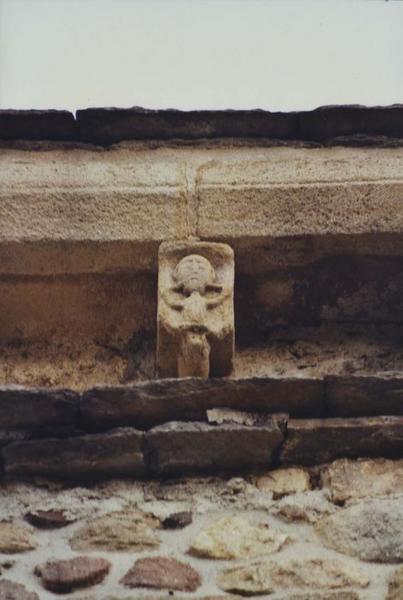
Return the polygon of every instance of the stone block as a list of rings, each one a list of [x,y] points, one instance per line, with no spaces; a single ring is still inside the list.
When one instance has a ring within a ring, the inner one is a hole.
[[[267,414],[284,412],[294,417],[312,417],[322,415],[324,410],[323,398],[324,392],[323,381],[315,378],[259,378],[221,379],[167,379],[150,381],[124,386],[97,387],[83,394],[80,409],[80,426],[88,430],[98,430],[127,425],[142,429],[172,421],[200,421],[205,419],[207,410],[219,407]]]
[[[0,139],[5,140],[72,140],[75,135],[75,120],[73,114],[62,110],[0,110]]]
[[[350,419],[339,419],[335,418],[312,420],[296,420],[292,419],[288,422],[287,439],[281,451],[280,460],[281,464],[311,465],[329,462],[339,458],[375,457],[400,458],[403,452],[403,417],[386,416]]]
[[[5,474],[11,477],[20,476],[40,476],[67,479],[94,479],[108,477],[128,476],[135,477],[145,475],[142,450],[143,433],[129,428],[122,428],[103,434],[87,435],[64,439],[46,439],[10,444],[2,449]]]
[[[403,377],[392,374],[378,374],[374,376],[330,376],[326,378],[326,414],[330,417],[353,417],[381,415],[403,415]]]
[[[218,472],[222,471],[239,472],[246,469],[258,469],[270,467],[274,456],[283,441],[283,429],[286,418],[283,414],[273,417],[271,425],[251,427],[234,424],[214,426],[199,422],[184,423],[172,422],[152,429],[146,435],[146,458],[153,473],[163,475],[204,472]]]
[[[47,426],[72,425],[76,423],[78,416],[79,395],[69,390],[59,389],[29,389],[19,386],[0,386],[0,429],[13,428],[42,428]]]

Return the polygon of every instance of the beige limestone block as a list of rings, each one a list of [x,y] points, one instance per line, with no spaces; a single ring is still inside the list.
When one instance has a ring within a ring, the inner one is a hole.
[[[80,551],[102,550],[109,551],[139,551],[158,547],[160,543],[159,535],[154,531],[159,525],[159,521],[153,517],[139,511],[128,511],[124,512],[112,513],[92,520],[76,531],[70,541],[70,544],[73,550]]]
[[[324,544],[328,547],[342,553],[359,558],[364,561],[384,563],[398,563],[403,561],[403,495],[392,499],[379,498],[361,502],[340,510],[334,514],[320,520],[315,526],[316,531]]]
[[[356,567],[347,563],[335,560],[310,559],[312,560],[284,560],[279,563],[272,561],[260,561],[244,566],[239,566],[226,569],[218,576],[217,583],[222,590],[245,595],[269,594],[277,590],[309,588],[317,589],[335,589],[347,587],[357,587],[364,588],[369,585],[369,580],[365,573]]]
[[[231,373],[233,365],[234,343],[234,308],[233,304],[234,264],[233,251],[228,245],[205,242],[188,242],[161,243],[159,254],[158,297],[157,369],[160,377],[194,377],[225,376]]]
[[[246,518],[235,516],[227,516],[210,525],[199,533],[190,545],[189,552],[198,557],[228,560],[232,559],[249,558],[278,552],[288,539],[287,535],[279,533],[273,530],[266,524],[252,525]]]
[[[360,460],[355,461],[346,459],[335,460],[332,464],[325,466],[321,473],[321,477],[323,485],[329,488],[330,496],[333,502],[338,503],[367,497],[380,496],[399,493],[403,494],[403,460],[394,460],[380,459]]]
[[[0,553],[9,554],[24,552],[35,549],[38,546],[32,535],[31,530],[25,527],[18,526],[3,522],[0,522]]]
[[[254,483],[259,490],[265,493],[272,493],[274,498],[278,498],[289,494],[302,493],[311,489],[310,478],[309,474],[305,469],[291,467],[291,468],[278,469],[269,472],[254,479]]]

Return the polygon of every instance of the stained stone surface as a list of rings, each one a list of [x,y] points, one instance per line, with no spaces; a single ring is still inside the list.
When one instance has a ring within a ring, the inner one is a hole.
[[[183,511],[181,512],[173,513],[162,520],[162,525],[164,529],[181,529],[191,524],[193,519],[192,513],[189,511]]]
[[[91,480],[99,477],[112,476],[140,476],[144,474],[142,446],[143,433],[131,428],[120,428],[104,434],[78,436],[65,439],[48,439],[10,444],[3,449],[3,455],[6,473],[13,476],[40,475],[40,476],[73,479],[87,478]]]
[[[383,375],[378,373],[376,377],[366,376],[341,376],[337,377],[331,376],[327,378],[326,390],[327,402],[327,412],[328,416],[353,417],[372,415],[401,415],[403,410],[403,378],[392,374]]]
[[[157,474],[170,474],[192,472],[201,472],[218,470],[227,471],[240,471],[246,469],[262,468],[271,466],[273,454],[279,447],[283,439],[282,427],[286,420],[284,415],[272,419],[270,424],[258,427],[251,427],[234,424],[226,424],[219,426],[215,426],[200,422],[183,423],[179,422],[174,422],[154,428],[147,435],[147,452],[152,470]]]
[[[292,523],[299,522],[315,523],[323,517],[334,513],[336,509],[334,505],[330,503],[321,491],[316,490],[303,493],[297,493],[291,496],[284,497],[275,503],[270,511],[283,521]]]
[[[37,510],[32,512],[28,512],[25,516],[26,520],[32,525],[40,529],[55,529],[66,526],[73,522],[74,519],[68,517],[63,510]]]
[[[326,467],[321,471],[322,482],[324,486],[329,488],[332,501],[338,503],[342,503],[348,500],[353,500],[367,497],[382,496],[392,494],[403,494],[403,460],[397,460],[395,461],[383,459],[363,460],[354,461],[346,459],[339,459]]]
[[[140,511],[133,510],[125,512],[119,512],[99,517],[88,522],[87,524],[76,530],[70,542],[71,548],[76,551],[106,550],[107,551],[138,551],[146,549],[152,549],[158,547],[160,543],[159,534],[155,531],[159,524],[159,521],[153,517]]]
[[[268,524],[262,523],[254,525],[241,516],[232,515],[211,523],[208,527],[201,531],[191,543],[189,552],[197,557],[227,560],[253,558],[260,555],[271,554],[279,551],[288,539],[287,535],[273,530]]]
[[[254,483],[260,491],[273,494],[274,499],[290,494],[301,493],[311,490],[310,475],[306,470],[299,468],[289,468],[287,469],[278,469],[270,471],[254,479]]]
[[[25,586],[16,582],[5,579],[0,579],[0,600],[40,600],[40,597],[34,592],[28,591]]]
[[[339,552],[360,558],[360,560],[383,563],[396,563],[403,562],[403,495],[395,498],[386,499],[382,498],[363,501],[338,511],[334,514],[324,518],[317,523],[315,527],[318,534],[325,545]]]
[[[387,596],[385,600],[401,600],[403,597],[403,567],[400,567],[393,573],[389,581],[388,588],[388,592]]]
[[[41,578],[42,584],[45,588],[56,593],[67,593],[79,588],[88,587],[101,582],[109,572],[111,565],[108,560],[101,558],[95,558],[84,556],[79,556],[71,559],[63,560],[49,561],[42,565],[38,565],[35,569],[35,574]]]
[[[0,553],[9,554],[24,552],[35,549],[37,545],[31,530],[25,527],[19,526],[4,522],[0,522]]]
[[[188,564],[179,561],[173,558],[161,557],[138,559],[132,568],[126,573],[121,582],[125,586],[133,588],[141,587],[159,589],[164,589],[193,592],[201,585],[201,579],[199,573]]]
[[[351,586],[365,588],[369,583],[368,577],[359,569],[352,565],[338,560],[331,560],[313,559],[311,560],[302,560],[282,561],[278,563],[271,561],[257,561],[248,565],[225,569],[218,577],[218,585],[222,590],[248,596],[264,594],[269,594],[277,590],[292,588],[300,589],[306,587],[335,589]]]
[[[75,424],[78,416],[78,407],[79,395],[69,390],[28,389],[21,386],[0,386],[0,428],[17,428],[40,427]]]

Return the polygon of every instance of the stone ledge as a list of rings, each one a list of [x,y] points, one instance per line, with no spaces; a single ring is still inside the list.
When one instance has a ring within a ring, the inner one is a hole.
[[[61,425],[66,426],[78,423],[79,403],[79,394],[67,389],[30,389],[19,386],[0,386],[0,429],[13,428],[40,428]]]
[[[392,374],[373,376],[328,376],[325,381],[326,413],[328,417],[352,417],[384,415],[403,415],[403,377]]]
[[[283,440],[283,431],[288,415],[275,415],[263,426],[245,426],[233,423],[216,426],[201,422],[183,423],[173,422],[162,425],[151,430],[146,435],[145,455],[151,471],[154,475],[172,475],[185,473],[214,472],[239,472],[247,470],[263,469],[271,467],[273,459]]]
[[[114,430],[104,434],[79,436],[65,439],[47,439],[14,443],[2,448],[5,475],[11,477],[32,477],[37,476],[75,480],[125,476],[142,477],[145,473],[142,449],[143,433],[129,428],[123,428]]]
[[[375,417],[343,419],[339,418],[299,420],[292,419],[288,421],[287,432],[287,439],[281,451],[279,463],[287,465],[312,465],[326,463],[341,458],[377,457],[392,458],[400,458],[403,454],[403,416],[379,416]]]
[[[384,107],[367,107],[355,105],[318,107],[316,110],[284,113],[261,110],[229,110],[211,111],[203,110],[183,111],[171,109],[165,110],[152,110],[136,107],[126,109],[118,108],[94,108],[78,110],[75,118],[71,112],[51,110],[0,110],[0,139],[13,140],[17,139],[46,140],[74,140],[106,145],[129,139],[186,139],[190,140],[204,138],[263,138],[323,141],[340,138],[348,146],[350,136],[361,136],[360,143],[365,143],[365,136],[373,143],[374,136],[398,138],[403,136],[403,108],[400,104]]]
[[[198,421],[206,419],[206,410],[219,407],[223,407],[252,412],[271,413],[287,412],[294,417],[315,416],[323,416],[323,380],[315,379],[276,379],[270,378],[228,379],[163,379],[138,383],[130,386],[100,387],[90,390],[82,395],[80,407],[80,427],[89,430],[97,430],[126,425],[130,425],[139,428],[147,428],[170,421]]]

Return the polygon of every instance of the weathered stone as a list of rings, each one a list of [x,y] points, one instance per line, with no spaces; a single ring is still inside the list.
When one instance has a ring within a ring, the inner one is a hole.
[[[403,417],[390,417],[374,417],[350,419],[338,419],[334,418],[315,420],[289,420],[287,430],[287,439],[281,451],[280,460],[283,464],[296,464],[311,465],[329,462],[338,458],[375,457],[399,458],[403,453]]]
[[[403,415],[403,378],[391,374],[387,375],[380,374],[375,377],[367,376],[330,376],[326,378],[326,396],[327,416],[332,417],[356,417],[372,415]]]
[[[10,524],[4,522],[0,522],[0,553],[9,554],[24,552],[35,549],[37,545],[32,536],[31,531],[27,528]]]
[[[5,579],[0,579],[0,600],[40,600],[39,596],[35,592],[31,592],[26,589],[24,585]]]
[[[388,592],[387,596],[385,600],[401,600],[403,597],[403,567],[401,567],[395,571],[391,577],[389,581],[388,588]]]
[[[335,592],[310,593],[300,594],[293,594],[285,596],[279,596],[277,600],[360,600],[360,597],[357,592],[353,591],[337,591]]]
[[[98,550],[113,551],[138,551],[158,547],[160,543],[159,537],[155,530],[159,526],[159,521],[150,515],[134,510],[129,511],[113,513],[96,518],[90,521],[76,531],[71,539],[70,544],[73,550],[78,551]]]
[[[299,468],[288,468],[286,469],[276,469],[254,479],[254,483],[259,490],[266,493],[272,493],[274,499],[290,494],[308,491],[311,489],[310,478],[309,474],[306,470]]]
[[[0,138],[4,140],[70,140],[74,138],[76,133],[75,120],[73,114],[64,110],[19,110],[7,109],[5,110],[0,110]]]
[[[122,584],[130,588],[141,587],[159,589],[164,589],[194,592],[201,584],[201,576],[188,564],[177,561],[176,559],[164,557],[151,557],[137,560],[134,565],[121,580]]]
[[[228,376],[233,371],[234,339],[234,303],[233,299],[234,277],[234,252],[227,244],[208,242],[186,241],[162,243],[159,249],[157,359],[157,369],[160,377],[219,377]]]
[[[101,558],[94,558],[83,556],[79,556],[74,558],[65,560],[50,561],[35,568],[35,574],[41,578],[42,584],[46,589],[56,593],[68,593],[76,589],[91,586],[101,582],[109,572],[111,564],[108,560]]]
[[[377,499],[356,504],[340,510],[334,514],[320,520],[315,527],[317,532],[325,545],[347,555],[356,556],[362,560],[386,563],[395,563],[403,561],[403,505],[402,496],[394,499]]]
[[[231,559],[250,558],[279,551],[289,537],[272,529],[266,524],[252,525],[249,521],[240,516],[227,516],[213,523],[199,533],[190,545],[189,552],[197,557],[229,560]]]
[[[359,460],[355,461],[346,459],[340,459],[324,467],[321,472],[322,485],[329,487],[330,497],[334,503],[343,503],[348,500],[367,497],[381,496],[399,493],[403,494],[403,460],[394,461],[385,459]]]
[[[191,512],[187,511],[183,511],[181,512],[173,513],[167,517],[162,521],[162,525],[164,529],[181,529],[191,524],[193,518]]]
[[[218,425],[229,424],[233,423],[252,427],[255,426],[263,426],[272,423],[272,414],[262,413],[254,413],[236,410],[229,408],[214,408],[206,411],[207,421],[208,423]]]
[[[21,386],[0,386],[0,428],[18,428],[41,427],[60,425],[74,425],[78,418],[78,407],[79,395],[73,392],[66,390],[27,389]]]
[[[334,513],[336,509],[324,496],[320,491],[312,491],[310,492],[300,493],[284,498],[279,501],[271,508],[271,512],[286,522],[304,521],[310,523],[315,523],[323,517]]]
[[[170,421],[182,421],[204,420],[207,410],[219,407],[268,413],[288,412],[294,417],[319,416],[323,409],[323,382],[318,379],[267,378],[217,379],[202,380],[196,379],[170,379],[142,382],[130,386],[110,387],[100,387],[90,390],[83,395],[81,402],[81,418],[83,426],[92,430],[125,425],[131,425],[141,428],[147,428]]]
[[[28,512],[25,516],[26,520],[33,525],[41,529],[54,529],[63,527],[73,522],[73,519],[67,517],[63,510],[37,510],[32,512]]]
[[[317,590],[324,589],[332,590],[349,586],[360,587],[365,587],[369,584],[369,580],[365,573],[353,566],[337,560],[310,559],[312,560],[284,560],[280,563],[272,561],[257,561],[249,565],[225,569],[219,576],[217,580],[218,586],[223,590],[248,596],[252,595],[269,594],[277,590],[292,588],[300,589],[305,587]]]
[[[80,436],[64,439],[45,439],[11,444],[2,449],[6,474],[14,476],[21,475],[53,477],[70,479],[107,477],[118,476],[142,476],[145,471],[141,446],[143,437],[142,433],[136,430],[128,428],[121,428],[102,434]]]
[[[283,439],[282,427],[285,420],[284,415],[273,418],[271,423],[261,427],[250,427],[233,424],[218,426],[212,426],[205,423],[195,422],[188,423],[174,422],[157,427],[148,432],[146,436],[147,450],[147,456],[152,470],[159,474],[168,474],[192,472],[225,471],[240,471],[244,469],[270,467],[273,454],[279,447]]]

